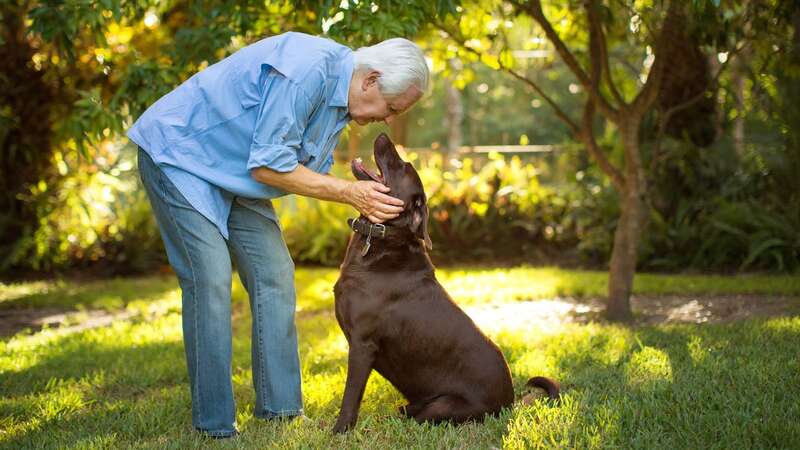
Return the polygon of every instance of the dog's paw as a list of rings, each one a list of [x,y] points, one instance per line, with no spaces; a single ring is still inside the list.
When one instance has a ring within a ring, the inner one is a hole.
[[[340,417],[339,418],[333,428],[333,433],[337,434],[341,434],[346,432],[353,428],[355,424],[355,420],[347,420]]]

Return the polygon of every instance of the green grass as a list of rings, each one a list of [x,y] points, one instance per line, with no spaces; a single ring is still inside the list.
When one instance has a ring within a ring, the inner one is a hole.
[[[568,270],[553,268],[523,267],[510,268],[447,268],[437,270],[437,278],[460,304],[465,305],[558,297],[594,298],[606,296],[608,272]],[[117,279],[78,283],[63,280],[52,282],[37,282],[5,285],[0,282],[0,310],[7,309],[54,307],[79,310],[86,309],[100,309],[113,310],[141,306],[142,299],[146,302],[166,291],[175,290],[177,284],[173,275],[153,277]],[[730,276],[708,275],[673,275],[637,274],[634,283],[634,294],[647,295],[665,295],[669,294],[690,295],[755,294],[800,296],[800,277],[788,275],[744,275]],[[296,273],[299,311],[328,310],[333,301],[332,287],[338,276],[338,270],[329,268],[301,268]],[[246,296],[241,286],[235,279],[234,298]]]
[[[47,329],[34,333],[24,332],[0,342],[0,447],[5,448],[312,448],[610,448],[798,448],[800,444],[800,355],[800,316],[709,325],[674,325],[627,328],[608,324],[566,325],[546,334],[535,329],[510,331],[498,326],[491,336],[506,354],[519,392],[528,376],[546,374],[561,380],[565,391],[563,402],[555,407],[542,401],[526,407],[519,403],[499,417],[461,427],[418,425],[395,414],[403,399],[385,380],[374,374],[367,386],[358,427],[346,436],[331,436],[344,384],[347,346],[332,314],[332,286],[338,273],[328,269],[301,269],[297,271],[300,345],[305,406],[310,422],[267,422],[252,418],[254,399],[250,379],[249,314],[243,289],[237,281],[234,287],[234,384],[241,437],[233,442],[206,441],[191,431],[188,383],[181,340],[179,291],[172,277],[153,277],[77,284],[68,282],[0,285],[0,308],[43,307],[51,308],[129,310],[131,318],[95,329]],[[604,273],[525,268],[442,270],[437,275],[460,304],[498,303],[554,296],[592,297],[604,294],[606,277]],[[752,276],[731,278],[638,275],[634,289],[640,294],[800,294],[798,281],[789,277]]]

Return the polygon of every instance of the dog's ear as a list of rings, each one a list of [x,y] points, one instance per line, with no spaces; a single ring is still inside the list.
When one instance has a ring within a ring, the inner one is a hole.
[[[429,211],[423,196],[419,196],[414,200],[414,204],[412,208],[412,214],[410,228],[416,237],[424,241],[424,245],[428,250],[432,250],[432,243],[428,233],[428,225]]]

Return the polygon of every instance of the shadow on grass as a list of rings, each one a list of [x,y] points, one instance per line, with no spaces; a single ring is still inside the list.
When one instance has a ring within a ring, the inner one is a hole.
[[[55,448],[118,448],[122,442],[133,443],[137,442],[164,443],[174,440],[177,436],[192,433],[191,416],[188,411],[189,393],[185,385],[182,383],[177,385],[162,385],[138,389],[135,395],[121,396],[114,402],[97,401],[93,407],[62,411],[49,415],[27,425],[24,431],[17,433],[7,441],[0,443],[0,448],[28,449]]]
[[[174,276],[166,276],[154,277],[150,276],[139,278],[125,278],[88,282],[73,282],[69,280],[61,280],[51,283],[33,293],[7,296],[5,300],[0,303],[0,310],[44,308],[55,308],[63,310],[90,309],[104,309],[109,310],[123,308],[133,301],[143,299],[151,299],[160,297],[178,288],[177,282]]]
[[[94,342],[87,345],[84,337],[79,334],[67,337],[58,343],[59,349],[41,357],[33,366],[16,371],[8,370],[0,375],[0,389],[6,397],[33,395],[40,394],[59,384],[74,382],[88,382],[87,386],[100,391],[114,385],[129,386],[134,390],[138,386],[145,386],[166,382],[185,382],[186,374],[183,346],[181,342],[155,343],[127,346],[111,342],[105,343]]]

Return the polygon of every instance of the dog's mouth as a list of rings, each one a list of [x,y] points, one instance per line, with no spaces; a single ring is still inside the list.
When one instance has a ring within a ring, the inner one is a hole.
[[[351,163],[351,169],[355,177],[360,180],[372,180],[380,183],[385,185],[385,181],[380,167],[377,168],[377,173],[371,171],[365,167],[361,158],[355,158]]]

